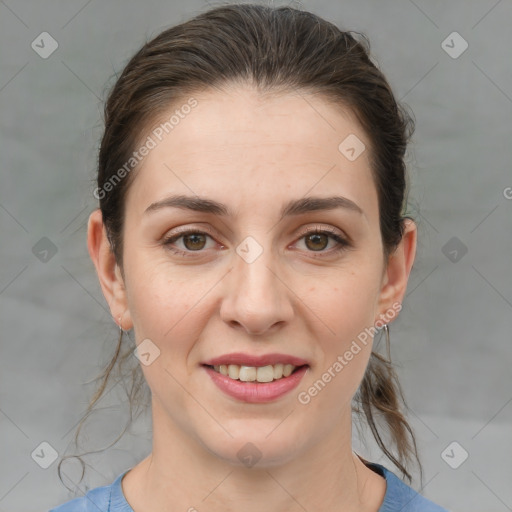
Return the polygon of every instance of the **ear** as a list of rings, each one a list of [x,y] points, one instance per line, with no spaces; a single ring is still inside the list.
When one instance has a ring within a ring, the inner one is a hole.
[[[375,321],[387,317],[386,323],[389,323],[396,318],[396,314],[391,315],[389,312],[397,309],[392,306],[398,302],[401,304],[406,291],[408,280],[416,254],[417,234],[417,228],[415,222],[407,217],[404,221],[404,231],[402,239],[396,249],[389,257],[387,265],[384,272],[378,304],[378,310],[380,315]]]
[[[125,330],[130,330],[133,326],[132,320],[128,307],[125,284],[119,267],[117,263],[106,234],[106,230],[102,218],[101,210],[97,209],[89,215],[87,243],[90,256],[96,268],[97,273],[104,296],[109,306],[113,320]]]

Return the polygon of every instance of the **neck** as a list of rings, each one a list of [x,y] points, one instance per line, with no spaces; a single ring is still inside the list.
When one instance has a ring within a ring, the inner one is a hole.
[[[351,450],[351,415],[347,414],[340,424],[331,430],[331,435],[297,454],[287,462],[262,460],[252,467],[234,465],[212,453],[168,419],[164,419],[165,412],[153,400],[153,452],[123,477],[123,491],[134,512],[173,511],[188,511],[207,510],[211,512],[234,512],[242,509],[247,512],[269,512],[322,510],[351,512],[360,511],[376,512],[382,502],[385,491],[385,480],[365,466]]]

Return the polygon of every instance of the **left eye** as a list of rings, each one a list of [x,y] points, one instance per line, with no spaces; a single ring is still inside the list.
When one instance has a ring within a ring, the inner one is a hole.
[[[306,248],[311,250],[314,252],[321,252],[328,248],[329,240],[334,240],[334,247],[344,246],[348,245],[344,239],[338,235],[329,231],[323,231],[319,230],[317,231],[309,232],[301,237],[300,240],[304,240],[304,244]]]

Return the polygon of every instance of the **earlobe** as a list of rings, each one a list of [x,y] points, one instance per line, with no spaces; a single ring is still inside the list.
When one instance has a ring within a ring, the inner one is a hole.
[[[97,209],[90,214],[88,224],[88,228],[87,243],[90,256],[95,266],[102,291],[110,309],[112,317],[117,324],[121,321],[123,330],[129,330],[131,327],[131,318],[129,314],[125,287],[123,279],[110,245],[102,218],[101,210]]]
[[[380,314],[379,318],[390,315],[390,322],[396,317],[396,309],[392,304],[402,303],[407,287],[408,280],[414,261],[416,252],[417,232],[417,228],[415,222],[408,218],[404,220],[404,232],[401,241],[394,252],[390,255],[387,266],[385,270],[382,286],[380,293],[378,309]],[[390,314],[391,310],[395,312]]]

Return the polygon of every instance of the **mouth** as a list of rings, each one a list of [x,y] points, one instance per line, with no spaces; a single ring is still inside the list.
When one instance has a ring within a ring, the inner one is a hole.
[[[284,379],[301,370],[310,367],[306,364],[297,366],[290,364],[277,363],[279,364],[260,366],[247,366],[235,364],[230,364],[212,365],[204,364],[204,366],[232,380],[244,382],[267,383]]]
[[[281,398],[288,394],[297,387],[311,366],[308,360],[290,354],[278,353],[264,354],[258,355],[239,352],[222,355],[202,362],[201,365],[215,386],[225,394],[239,401],[249,403],[267,403]]]
[[[240,353],[233,353],[212,359],[201,364],[213,383],[219,390],[237,401],[256,404],[261,404],[275,401],[288,394],[299,385],[310,367],[309,362],[304,359],[284,354],[268,354],[259,356]]]

